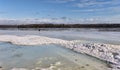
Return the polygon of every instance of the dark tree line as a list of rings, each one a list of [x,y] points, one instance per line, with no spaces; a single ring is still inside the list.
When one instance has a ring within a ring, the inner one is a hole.
[[[120,28],[120,24],[25,24],[23,25],[0,25],[0,28]]]

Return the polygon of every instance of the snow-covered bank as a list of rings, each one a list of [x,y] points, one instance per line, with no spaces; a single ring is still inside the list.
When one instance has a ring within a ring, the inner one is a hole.
[[[70,41],[59,39],[46,37],[42,36],[30,35],[23,36],[9,35],[0,35],[0,41],[3,42],[9,42],[13,44],[20,45],[35,45],[50,44],[59,44],[66,47],[67,48],[71,49],[78,52],[87,54],[95,57],[108,62],[115,70],[120,69],[120,45],[112,45],[108,44],[96,43],[91,43],[81,42],[80,40],[76,40]]]
[[[120,45],[112,45],[108,44],[96,43],[81,43],[83,42],[75,44],[74,44],[70,46],[66,47],[72,49],[74,51],[89,55],[97,58],[107,62],[109,67],[113,69],[118,70],[120,69],[120,48],[119,50],[120,46]]]
[[[8,35],[0,35],[0,41],[3,42],[7,42],[18,45],[36,45],[49,44],[64,44],[70,42],[65,40],[59,39],[51,38],[40,36],[30,35],[22,36]]]

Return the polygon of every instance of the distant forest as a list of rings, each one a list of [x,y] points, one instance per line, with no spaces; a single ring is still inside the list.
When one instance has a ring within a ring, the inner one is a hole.
[[[23,24],[21,25],[0,25],[0,28],[120,28],[120,24]]]

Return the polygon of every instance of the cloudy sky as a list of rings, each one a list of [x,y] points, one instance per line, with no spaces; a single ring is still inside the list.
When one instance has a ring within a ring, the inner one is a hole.
[[[5,24],[20,23],[31,23],[48,22],[65,23],[102,23],[100,22],[109,23],[119,23],[120,21],[120,0],[0,0],[0,24],[7,23]]]

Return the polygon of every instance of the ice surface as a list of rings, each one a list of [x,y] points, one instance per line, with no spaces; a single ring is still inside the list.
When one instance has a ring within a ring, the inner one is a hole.
[[[120,44],[120,32],[118,31],[119,32],[111,31],[101,31],[86,29],[82,29],[76,30],[78,29],[74,30],[70,30],[56,31],[52,30],[54,31],[50,30],[51,31],[47,30],[49,31],[44,31],[40,30],[42,31],[38,31],[28,30],[29,31],[23,30],[0,30],[0,34],[7,35],[5,34],[10,35],[17,35],[22,36],[27,35],[31,35],[44,36],[52,38],[56,38],[66,40],[84,40],[89,41],[93,42],[91,41],[96,42],[107,43],[116,44]]]
[[[4,30],[6,31],[2,30],[4,31],[0,31],[0,41],[2,42],[6,42],[18,45],[42,45],[46,44],[44,45],[53,44],[58,44],[77,52],[84,53],[95,57],[99,59],[104,60],[108,62],[113,63],[113,65],[111,65],[115,68],[118,67],[119,69],[120,65],[120,61],[119,63],[120,57],[120,53],[119,55],[120,49],[120,32],[106,32],[90,31],[78,31],[74,30],[66,31],[39,31],[41,32],[37,31],[21,31],[17,30],[19,31],[12,30],[14,31]],[[91,42],[88,42],[89,41]]]

